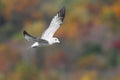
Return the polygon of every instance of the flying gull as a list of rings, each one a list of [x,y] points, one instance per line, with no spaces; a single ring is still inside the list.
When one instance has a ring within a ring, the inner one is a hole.
[[[64,19],[65,15],[65,8],[63,7],[64,8],[60,9],[56,16],[55,15],[51,22],[48,28],[42,33],[41,37],[35,37],[31,35],[24,30],[23,32],[24,36],[27,41],[30,41],[34,42],[31,46],[31,48],[39,47],[52,45],[52,44],[56,43],[60,43],[59,39],[55,37],[54,36],[55,33],[58,29],[62,23]]]

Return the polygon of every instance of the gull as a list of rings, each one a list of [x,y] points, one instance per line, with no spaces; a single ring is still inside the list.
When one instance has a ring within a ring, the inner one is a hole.
[[[65,15],[65,7],[64,7],[62,8],[58,11],[58,12],[53,18],[50,23],[49,27],[42,33],[41,37],[35,37],[31,35],[27,32],[24,30],[23,32],[24,38],[28,41],[34,42],[31,46],[31,48],[40,47],[47,46],[51,45],[55,43],[60,43],[59,39],[55,37],[54,36],[55,33],[59,28],[63,22]]]

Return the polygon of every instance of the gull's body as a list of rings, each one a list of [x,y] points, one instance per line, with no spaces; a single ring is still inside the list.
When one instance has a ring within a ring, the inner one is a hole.
[[[64,19],[65,15],[65,8],[63,8],[57,13],[56,17],[55,15],[51,22],[49,26],[44,32],[42,35],[42,36],[37,38],[32,36],[25,31],[23,33],[26,40],[34,42],[32,46],[31,45],[32,49],[34,47],[40,46],[39,47],[52,45],[52,44],[56,43],[60,43],[59,39],[55,37],[53,37],[55,33],[58,29],[62,23]]]

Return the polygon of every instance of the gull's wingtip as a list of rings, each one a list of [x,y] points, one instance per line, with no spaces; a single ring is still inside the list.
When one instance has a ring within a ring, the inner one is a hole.
[[[29,34],[28,33],[28,32],[24,30],[23,29],[23,33],[24,37],[26,35],[33,37]]]
[[[60,11],[62,14],[66,14],[65,13],[66,8],[64,7],[62,7]]]
[[[65,11],[66,7],[65,9],[65,6],[64,6],[60,9]]]
[[[24,35],[28,34],[24,29],[23,31],[23,35],[26,36]]]
[[[24,29],[23,32],[24,36],[26,33],[26,31]]]
[[[62,17],[62,22],[64,20],[66,8],[64,7],[62,7],[58,13],[59,17]]]

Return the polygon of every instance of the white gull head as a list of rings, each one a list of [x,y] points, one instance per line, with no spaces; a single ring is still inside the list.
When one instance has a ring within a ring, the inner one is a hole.
[[[51,45],[55,43],[60,43],[59,39],[54,37],[55,38],[51,38],[49,41],[49,45],[50,43]]]

